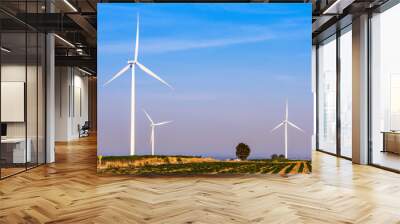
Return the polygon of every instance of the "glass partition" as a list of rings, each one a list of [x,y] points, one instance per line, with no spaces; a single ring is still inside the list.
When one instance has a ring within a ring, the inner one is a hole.
[[[26,36],[25,32],[4,33],[4,31],[1,36],[2,55],[1,60],[1,84],[0,88],[1,92],[1,104],[0,108],[1,114],[1,126],[2,132],[0,149],[1,151],[1,162],[2,160],[1,172],[2,178],[26,170],[26,162],[31,162],[31,151],[27,151],[26,132],[26,107],[25,103],[26,95],[26,80],[27,70],[26,63],[27,59]]]
[[[0,44],[1,48],[0,67],[0,91],[1,95],[0,100],[1,139],[0,150],[0,178],[4,178],[36,166],[45,163],[45,67],[44,69],[46,55],[45,50],[46,39],[44,34],[22,22],[18,21],[6,14],[0,12]],[[19,13],[42,13],[44,1],[20,1],[16,5],[15,2],[1,2],[0,7],[6,6],[10,9],[14,9]]]

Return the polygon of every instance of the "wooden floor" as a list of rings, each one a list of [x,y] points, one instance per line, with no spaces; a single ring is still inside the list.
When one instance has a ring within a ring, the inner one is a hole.
[[[10,176],[17,173],[22,172],[26,170],[25,167],[23,168],[0,168],[1,170],[1,175],[2,179],[4,177]]]
[[[56,163],[40,167],[7,179],[0,181],[0,223],[173,223],[343,223],[400,223],[400,175],[372,167],[353,165],[348,161],[317,152],[313,156],[313,175],[299,175],[286,178],[278,176],[244,176],[224,178],[219,177],[163,178],[141,178],[125,176],[104,177],[96,175],[96,143],[94,138],[87,139],[57,146]]]
[[[393,153],[389,152],[383,152],[376,150],[375,149],[373,156],[373,160],[374,164],[375,164],[393,169],[398,170],[400,170],[400,155],[398,154]]]

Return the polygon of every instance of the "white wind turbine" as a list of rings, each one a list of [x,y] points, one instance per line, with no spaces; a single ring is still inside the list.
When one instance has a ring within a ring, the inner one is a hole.
[[[131,60],[127,62],[127,65],[118,72],[109,80],[103,85],[105,86],[107,85],[123,74],[131,68],[132,73],[131,74],[131,123],[130,127],[131,131],[130,140],[130,153],[131,155],[135,155],[135,70],[136,66],[146,73],[148,75],[156,79],[167,86],[173,89],[169,84],[162,79],[149,69],[140,63],[139,63],[138,59],[139,41],[139,16],[137,16],[136,39],[134,53],[134,59],[133,61]]]
[[[150,142],[151,144],[152,155],[154,156],[155,140],[155,127],[157,126],[161,126],[173,122],[171,121],[165,121],[157,123],[154,123],[154,122],[148,113],[144,110],[143,110],[145,114],[150,122],[151,132]]]
[[[305,132],[303,130],[288,120],[288,103],[286,99],[286,107],[285,120],[283,121],[271,130],[271,132],[275,131],[277,129],[283,125],[284,125],[285,135],[284,133],[285,143],[285,158],[287,158],[288,154],[288,125],[289,125],[301,131],[301,132]]]

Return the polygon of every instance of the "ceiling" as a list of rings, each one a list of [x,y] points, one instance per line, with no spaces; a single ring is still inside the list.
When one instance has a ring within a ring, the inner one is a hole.
[[[65,66],[78,66],[94,74],[96,73],[96,41],[97,19],[96,12],[97,0],[70,0],[66,1],[62,0],[1,0],[0,5],[0,21],[2,33],[2,45],[13,50],[2,59],[12,62],[16,62],[24,59],[23,55],[26,55],[28,60],[35,57],[37,49],[41,50],[44,44],[41,43],[37,44],[36,33],[51,32],[56,34],[55,43],[56,65]],[[43,37],[38,40],[44,40]]]
[[[313,43],[315,44],[329,36],[335,33],[339,30],[348,25],[352,23],[352,18],[358,16],[363,13],[371,13],[373,12],[382,5],[389,1],[399,1],[397,0],[320,0],[313,3],[313,28],[312,26]]]
[[[15,41],[9,46],[19,49],[18,46],[23,46],[20,33],[26,30],[34,32],[53,32],[58,35],[55,39],[56,49],[56,65],[61,65],[78,66],[96,74],[96,66],[97,48],[96,43],[97,17],[96,13],[97,3],[124,2],[139,2],[131,0],[20,0],[1,0],[0,5],[0,15],[1,29],[7,41]],[[388,0],[266,0],[219,0],[219,2],[268,2],[273,3],[277,2],[294,3],[306,2],[313,4],[313,31],[312,35],[314,40],[339,20],[350,14],[354,16],[358,12],[364,11],[373,8],[382,4]],[[185,0],[142,0],[140,2],[189,2]],[[195,2],[216,2],[211,0],[198,0]],[[28,46],[28,52],[30,52],[29,46],[34,46],[33,44]],[[17,49],[14,54],[19,54]]]

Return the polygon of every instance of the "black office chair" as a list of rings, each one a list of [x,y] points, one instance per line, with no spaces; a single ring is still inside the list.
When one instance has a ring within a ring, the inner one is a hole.
[[[79,133],[79,138],[84,137],[90,136],[89,135],[89,130],[90,128],[89,121],[85,121],[84,125],[80,127],[80,125],[78,125]]]

